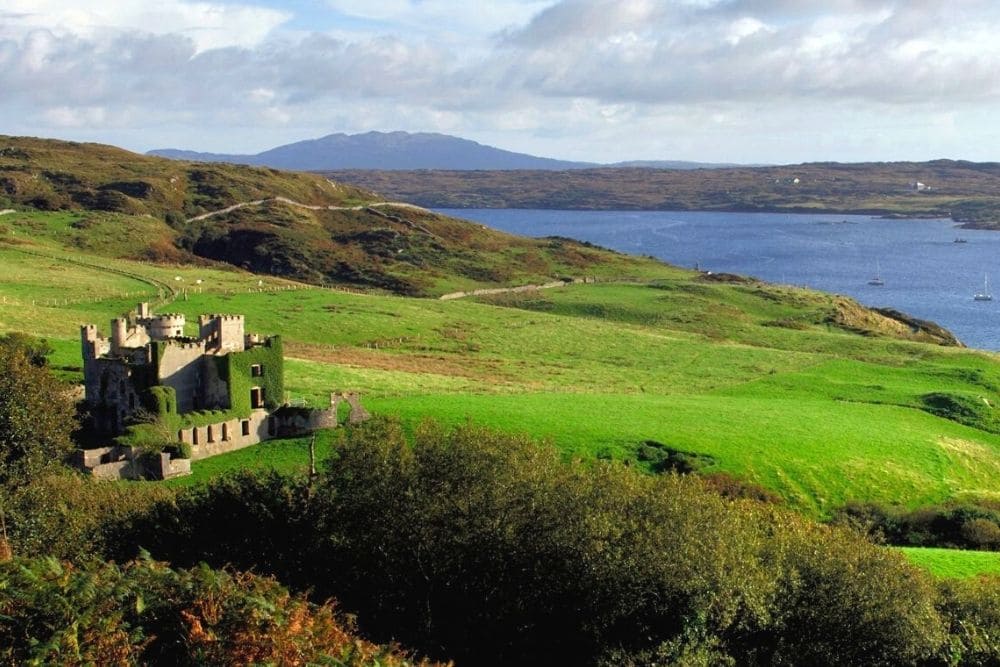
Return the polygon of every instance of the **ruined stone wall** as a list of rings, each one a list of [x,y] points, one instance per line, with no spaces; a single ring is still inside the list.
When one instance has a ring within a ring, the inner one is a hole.
[[[275,434],[267,413],[259,409],[243,419],[233,419],[204,426],[181,428],[177,434],[177,440],[192,444],[192,460],[198,460],[250,446],[268,439]]]
[[[76,450],[72,463],[77,467],[99,479],[112,480],[168,479],[189,474],[191,470],[191,461],[186,459],[172,459],[168,453],[143,456],[140,451],[132,447],[115,446],[88,450]]]
[[[85,370],[88,362],[107,354],[110,352],[110,341],[100,336],[95,325],[90,324],[81,326],[81,344]]]
[[[274,421],[273,429],[278,437],[293,437],[307,434],[322,428],[335,428],[339,426],[336,407],[325,409],[294,408],[286,406],[275,412],[272,417]]]
[[[141,325],[131,327],[125,318],[117,318],[111,321],[111,352],[115,354],[120,354],[125,350],[131,348],[139,348],[143,347],[149,343],[151,339],[145,327]]]
[[[125,421],[133,414],[143,407],[138,393],[146,387],[137,387],[132,376],[132,367],[120,359],[110,358],[98,358],[85,363],[85,399],[97,430],[109,433],[119,433],[123,430]]]

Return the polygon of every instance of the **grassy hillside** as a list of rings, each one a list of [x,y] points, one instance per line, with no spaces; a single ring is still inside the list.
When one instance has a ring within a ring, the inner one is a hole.
[[[0,283],[0,331],[23,331],[49,337],[57,347],[54,363],[65,377],[79,377],[78,324],[93,321],[101,326],[141,298],[173,298],[163,309],[194,316],[204,312],[245,313],[250,330],[284,335],[287,359],[286,383],[292,397],[322,405],[331,389],[361,390],[369,408],[414,422],[430,416],[448,423],[474,422],[549,439],[569,455],[623,458],[653,468],[648,447],[697,457],[706,472],[721,471],[769,489],[808,514],[825,515],[848,500],[867,500],[910,507],[950,499],[996,499],[1000,481],[1000,427],[993,407],[1000,399],[1000,367],[991,355],[943,345],[949,341],[868,310],[840,297],[747,281],[714,281],[694,272],[650,264],[650,275],[634,283],[577,284],[543,291],[447,301],[331,291],[217,266],[163,265],[103,257],[56,241],[69,231],[64,213],[28,216],[50,231],[31,242],[0,245],[0,260],[8,269]],[[248,465],[299,467],[305,462],[302,442],[195,463],[197,476]]]
[[[844,298],[723,275],[704,275],[562,239],[527,240],[406,206],[356,204],[365,192],[333,185],[320,177],[224,165],[197,165],[137,156],[108,147],[5,138],[0,165],[11,210],[0,216],[0,332],[22,331],[50,338],[56,349],[54,364],[66,379],[80,378],[78,325],[107,322],[143,299],[190,318],[205,312],[244,313],[251,330],[284,336],[289,395],[321,406],[334,389],[362,391],[370,408],[415,422],[429,416],[451,424],[469,420],[552,440],[566,455],[617,458],[654,471],[682,459],[766,488],[807,513],[824,516],[851,499],[910,507],[947,500],[996,500],[1000,472],[1000,367],[992,355],[961,349],[945,330],[890,312],[875,312]],[[195,464],[199,477],[243,465],[300,466],[302,443]],[[585,276],[599,282],[446,301],[404,297]],[[138,203],[128,210],[96,210],[91,194],[114,191]],[[378,286],[376,292],[352,293],[307,285],[299,281]],[[196,207],[230,208],[247,198],[267,200],[199,219]],[[61,197],[58,211],[40,211],[33,192]],[[128,194],[108,185],[136,181],[151,185]]]
[[[933,548],[902,548],[901,550],[911,562],[929,571],[935,576],[943,578],[965,578],[987,574],[1000,574],[1000,554],[992,552],[972,551],[965,551],[953,549]]]
[[[135,154],[112,146],[0,135],[0,205],[24,205],[43,210],[98,210],[134,214],[147,214],[163,220],[171,213],[178,219],[185,219],[239,202],[279,196],[314,205],[339,205],[363,203],[376,199],[372,194],[352,187],[335,184],[315,175],[230,165],[181,162]]]
[[[830,212],[930,217],[951,217],[974,226],[989,227],[1000,225],[1000,164],[940,160],[921,163],[867,163],[857,164],[817,163],[771,167],[746,167],[686,170],[642,169],[596,169],[561,171],[369,171],[359,170],[323,172],[330,177],[382,193],[395,199],[442,208],[532,208],[622,210],[684,210]],[[929,187],[918,192],[909,186],[916,181]]]
[[[0,136],[0,210],[11,211],[0,217],[0,244],[31,243],[68,247],[109,257],[183,263],[218,262],[259,273],[318,284],[345,284],[379,288],[399,294],[424,295],[477,288],[551,281],[560,277],[597,276],[611,278],[654,275],[657,262],[633,258],[565,239],[524,239],[412,207],[388,205],[372,193],[332,182],[316,175],[223,164],[191,163],[138,155],[109,146]]]

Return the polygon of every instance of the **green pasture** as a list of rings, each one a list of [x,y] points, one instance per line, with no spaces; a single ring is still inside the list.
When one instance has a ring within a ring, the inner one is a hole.
[[[1000,575],[1000,553],[996,552],[973,551],[938,548],[920,548],[904,547],[900,549],[912,563],[930,572],[936,577],[945,578],[966,578],[981,575]]]
[[[805,290],[756,284],[704,282],[691,273],[669,268],[650,284],[586,284],[517,295],[447,301],[354,293],[302,286],[216,266],[172,266],[101,257],[71,248],[57,240],[59,226],[73,228],[68,214],[55,214],[38,244],[0,244],[0,331],[23,331],[48,338],[55,349],[52,363],[68,379],[79,379],[79,324],[95,322],[106,335],[108,322],[166,283],[177,292],[160,310],[187,314],[191,334],[198,313],[242,313],[249,331],[283,335],[287,360],[286,385],[289,397],[324,406],[331,390],[361,390],[370,409],[412,422],[428,416],[452,424],[467,420],[550,440],[570,456],[632,458],[637,444],[652,439],[673,448],[713,456],[712,467],[774,490],[796,507],[820,516],[851,499],[911,506],[957,498],[996,498],[1000,483],[1000,421],[993,414],[1000,397],[1000,367],[992,354],[904,341],[875,330],[865,337],[834,326],[828,318],[835,297]],[[270,444],[197,463],[189,484],[226,469],[272,465],[266,453],[297,445]],[[945,395],[944,408],[927,397]]]
[[[284,473],[307,474],[309,470],[309,446],[311,437],[302,437],[271,440],[257,445],[192,463],[192,474],[164,482],[167,486],[182,487],[197,485],[226,472],[241,469],[275,470]],[[316,432],[315,448],[316,464],[318,468],[329,459],[333,451],[333,446],[337,433],[333,430],[327,429]]]
[[[1000,438],[917,410],[872,404],[759,397],[542,393],[486,396],[445,395],[369,400],[370,408],[414,421],[428,417],[454,424],[470,419],[476,423],[526,433],[550,441],[571,456],[609,455],[623,459],[634,457],[636,447],[645,440],[654,440],[677,450],[709,455],[716,461],[708,470],[721,470],[775,491],[794,506],[820,516],[852,499],[911,507],[939,502],[949,498],[1000,500]]]

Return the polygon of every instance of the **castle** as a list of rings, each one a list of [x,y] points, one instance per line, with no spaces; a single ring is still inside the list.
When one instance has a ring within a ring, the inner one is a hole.
[[[281,403],[284,392],[281,340],[278,336],[263,337],[245,333],[244,317],[240,315],[201,315],[198,321],[199,335],[194,338],[184,337],[185,317],[181,314],[152,315],[147,303],[140,303],[133,316],[112,319],[110,339],[99,336],[96,325],[83,325],[81,331],[85,386],[85,402],[97,431],[111,435],[120,435],[140,410],[181,414],[202,410],[234,410],[244,413],[262,409],[275,410]]]
[[[187,337],[184,333],[186,322],[183,314],[152,314],[148,304],[141,302],[133,313],[111,321],[111,338],[101,337],[92,323],[81,327],[85,395],[84,404],[95,431],[104,436],[123,436],[131,424],[156,420],[171,430],[169,440],[190,446],[190,460],[160,453],[160,461],[139,455],[135,447],[125,445],[78,451],[78,465],[96,476],[108,478],[169,477],[190,473],[190,461],[245,447],[273,437],[295,435],[337,425],[337,408],[342,399],[351,405],[351,423],[368,418],[356,394],[331,394],[331,408],[320,410],[283,406],[284,387],[281,337],[246,334],[243,315],[201,315],[198,320],[198,337]],[[222,415],[222,419],[213,422],[212,415]]]

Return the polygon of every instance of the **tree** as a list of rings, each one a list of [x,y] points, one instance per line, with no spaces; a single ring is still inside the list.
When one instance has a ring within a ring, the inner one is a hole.
[[[61,460],[72,448],[71,434],[75,426],[74,406],[65,386],[56,379],[46,367],[38,365],[37,346],[25,343],[19,336],[16,344],[11,344],[9,335],[0,344],[0,486],[5,492],[26,483],[53,462]]]
[[[48,357],[54,350],[46,339],[39,339],[24,333],[12,332],[0,337],[0,347],[26,356],[32,365],[45,368],[48,364]]]

